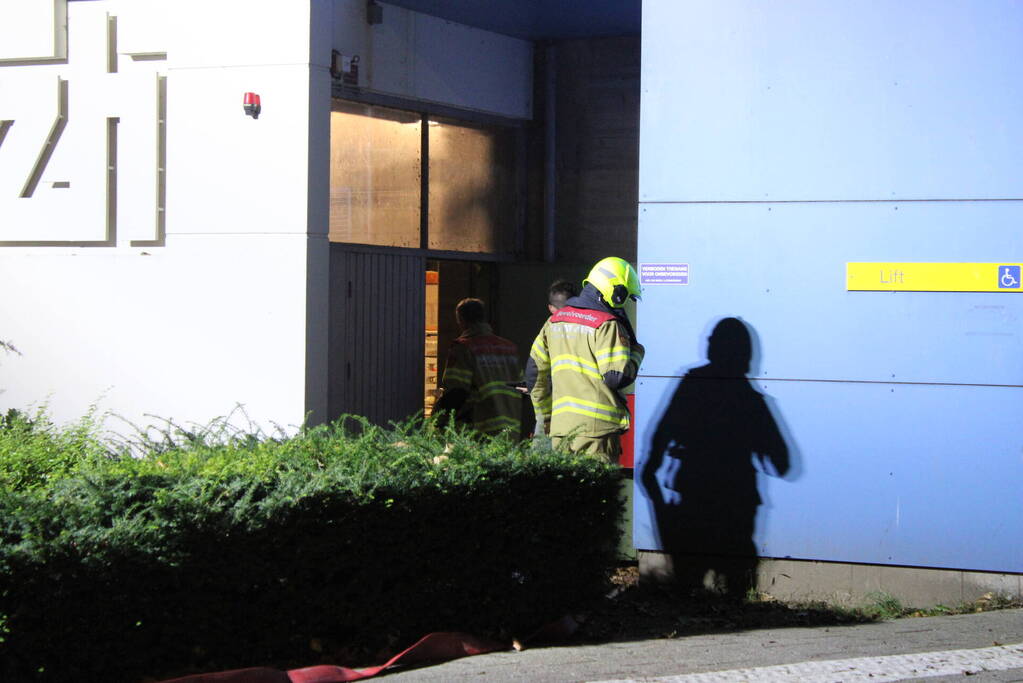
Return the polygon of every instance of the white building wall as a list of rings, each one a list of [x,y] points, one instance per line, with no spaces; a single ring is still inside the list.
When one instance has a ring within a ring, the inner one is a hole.
[[[525,119],[531,115],[532,44],[385,6],[384,23],[369,26],[362,1],[189,0],[13,0],[0,6],[0,290],[0,339],[14,344],[22,354],[0,354],[0,410],[46,404],[56,420],[74,420],[95,404],[138,425],[165,419],[203,423],[243,405],[246,414],[261,424],[295,425],[325,415],[327,391],[329,132],[331,50],[360,55],[363,71],[358,87],[364,91]],[[242,112],[245,92],[259,93],[263,110],[256,120]]]
[[[326,129],[329,82],[325,62],[311,66],[311,16],[330,4],[235,0],[217,1],[105,0],[67,3],[67,61],[42,64],[37,49],[22,62],[5,50],[0,67],[0,123],[0,162],[0,338],[14,344],[22,354],[0,356],[0,411],[46,402],[57,420],[76,419],[93,404],[140,424],[151,414],[181,422],[205,422],[242,404],[248,416],[264,424],[294,425],[325,409],[326,297],[310,297],[310,282],[326,282],[326,216],[310,198],[310,175],[325,176],[326,159],[310,150],[310,126]],[[160,222],[159,115],[161,77],[166,79],[166,223]],[[22,29],[17,2],[0,19],[0,46]],[[62,127],[31,196],[22,196],[49,138]],[[245,91],[261,94],[262,112],[257,120],[244,115],[242,101]],[[317,97],[316,112],[310,110],[310,93]],[[108,173],[108,158],[116,161],[114,174]],[[60,105],[61,88],[67,89],[66,105]],[[116,130],[116,152],[107,130]]]

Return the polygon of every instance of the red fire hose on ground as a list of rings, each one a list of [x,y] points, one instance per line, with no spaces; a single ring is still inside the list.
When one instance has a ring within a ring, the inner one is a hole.
[[[478,638],[468,634],[440,632],[427,635],[383,664],[359,670],[335,665],[320,665],[287,671],[260,667],[193,675],[166,680],[161,683],[345,683],[371,678],[392,667],[447,661],[463,657],[511,649],[523,649],[523,643],[556,641],[569,636],[578,628],[579,623],[573,616],[566,616],[540,629],[522,641],[515,641],[510,645]]]

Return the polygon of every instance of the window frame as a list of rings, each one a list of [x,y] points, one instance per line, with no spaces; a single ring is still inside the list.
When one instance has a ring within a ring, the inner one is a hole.
[[[331,242],[349,248],[370,251],[395,251],[421,255],[430,259],[469,260],[497,262],[514,262],[524,253],[527,214],[526,210],[527,194],[526,172],[527,162],[527,143],[526,128],[528,121],[437,104],[417,101],[375,93],[356,91],[349,87],[334,84],[331,95],[331,112],[335,111],[334,102],[339,101],[355,104],[381,107],[419,116],[421,124],[420,163],[420,216],[419,247],[388,246],[354,242]],[[514,166],[515,188],[513,195],[515,205],[514,234],[511,251],[504,253],[431,249],[429,245],[429,221],[430,217],[429,194],[429,122],[432,117],[476,127],[499,127],[510,131],[514,136],[515,155]]]

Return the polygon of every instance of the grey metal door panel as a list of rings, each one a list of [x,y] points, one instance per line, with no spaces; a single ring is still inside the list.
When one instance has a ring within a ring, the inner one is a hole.
[[[342,414],[363,415],[376,424],[385,425],[390,421],[403,419],[421,410],[423,402],[424,313],[424,260],[421,256],[381,252],[347,251],[344,245],[331,245],[330,308],[328,413],[332,420]]]

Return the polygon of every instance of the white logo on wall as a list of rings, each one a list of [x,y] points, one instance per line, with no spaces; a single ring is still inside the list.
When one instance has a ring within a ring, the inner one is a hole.
[[[165,234],[166,54],[154,45],[142,45],[155,32],[144,30],[143,7],[126,6],[123,18],[107,13],[108,3],[72,3],[34,2],[19,4],[18,21],[0,21],[0,217],[0,246],[162,246]]]

